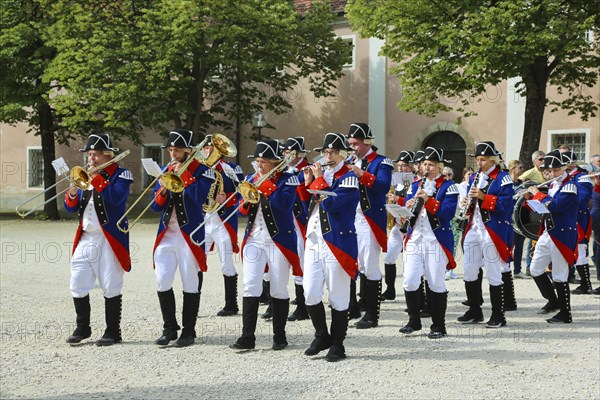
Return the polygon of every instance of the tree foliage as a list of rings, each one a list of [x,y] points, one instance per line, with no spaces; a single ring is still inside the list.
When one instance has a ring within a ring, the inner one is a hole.
[[[231,127],[234,120],[249,122],[254,111],[264,109],[279,113],[287,112],[291,107],[284,94],[302,78],[308,79],[312,91],[319,97],[329,95],[350,55],[348,47],[332,33],[331,25],[334,17],[327,2],[316,2],[307,14],[301,15],[296,12],[292,1],[270,0],[251,0],[240,2],[213,0],[114,0],[96,1],[74,0],[46,0],[56,21],[47,32],[46,40],[59,51],[46,73],[46,80],[56,82],[62,89],[52,100],[52,104],[64,117],[63,124],[75,132],[99,128],[138,139],[143,127],[158,129],[184,127],[197,133],[210,126]]]
[[[597,84],[600,61],[600,2],[584,0],[495,0],[481,1],[459,0],[354,0],[346,8],[351,24],[364,36],[375,36],[386,40],[382,53],[399,64],[390,71],[398,77],[403,88],[403,96],[398,105],[402,110],[415,111],[430,116],[453,108],[469,116],[469,100],[485,92],[487,86],[497,84],[509,77],[521,77],[518,91],[526,97],[524,139],[520,159],[529,160],[529,154],[538,148],[544,109],[548,106],[567,110],[570,114],[579,113],[584,120],[596,115],[598,106],[586,89]],[[555,85],[561,97],[548,98],[546,91],[548,85]],[[456,106],[440,100],[444,98],[459,98]],[[589,40],[588,32],[593,32],[596,39],[592,44]]]

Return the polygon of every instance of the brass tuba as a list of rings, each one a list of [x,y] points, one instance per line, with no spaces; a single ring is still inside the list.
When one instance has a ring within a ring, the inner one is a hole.
[[[229,157],[235,157],[237,154],[237,148],[230,139],[223,135],[218,133],[212,134],[212,140],[213,149],[207,158],[201,159],[199,161],[212,169],[222,156]],[[216,197],[223,192],[224,186],[222,175],[219,173],[215,173],[215,182],[211,185],[207,199],[202,208],[205,213],[212,213],[219,207],[219,203],[216,201]]]

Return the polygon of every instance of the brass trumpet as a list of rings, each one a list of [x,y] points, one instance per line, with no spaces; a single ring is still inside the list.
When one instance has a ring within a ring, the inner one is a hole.
[[[49,203],[65,193],[69,190],[71,186],[59,192],[54,196],[26,212],[21,211],[20,208],[41,196],[61,183],[66,180],[70,181],[70,185],[74,186],[82,190],[85,190],[89,187],[91,180],[90,176],[119,161],[130,154],[130,150],[126,150],[109,161],[98,166],[92,167],[88,167],[74,166],[69,172],[68,176],[65,176],[57,182],[34,196],[16,206],[16,212],[20,217],[24,218],[48,203]]]
[[[287,167],[296,157],[297,152],[293,150],[282,160],[266,174],[260,177],[256,183],[252,183],[248,181],[241,181],[235,192],[230,197],[230,198],[238,193],[242,196],[245,202],[253,204],[257,204],[260,200],[260,192],[258,191],[258,187],[267,180]],[[203,246],[205,239],[199,243],[193,240],[194,234],[205,225],[210,215],[190,234],[191,241],[198,246]],[[236,214],[243,204],[243,203],[236,207],[236,208],[222,223],[226,223],[232,216]],[[222,208],[227,202],[226,200],[224,203],[217,208],[216,212]]]

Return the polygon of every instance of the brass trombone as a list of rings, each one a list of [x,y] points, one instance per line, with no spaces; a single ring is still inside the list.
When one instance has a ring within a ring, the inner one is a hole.
[[[206,240],[206,239],[199,243],[193,239],[194,234],[205,225],[210,217],[219,210],[234,196],[238,193],[243,197],[244,201],[253,204],[260,202],[260,193],[258,189],[265,181],[281,171],[288,166],[296,157],[297,152],[293,150],[282,160],[266,174],[260,177],[256,183],[252,183],[248,181],[244,181],[240,182],[235,192],[209,216],[207,216],[204,220],[190,235],[192,242],[198,246],[202,246]],[[226,223],[232,216],[236,214],[243,204],[243,203],[236,207],[236,208],[227,218],[222,221]]]
[[[214,149],[208,157],[200,157],[201,151],[208,141],[206,138],[200,144],[196,146],[187,159],[179,168],[177,172],[166,172],[169,166],[176,160],[172,159],[162,171],[138,197],[117,222],[117,228],[124,233],[128,233],[132,228],[147,211],[156,200],[155,196],[133,221],[129,223],[128,227],[123,227],[122,223],[127,217],[132,210],[142,199],[149,190],[160,180],[162,185],[172,192],[179,193],[183,191],[185,186],[181,176],[193,160],[197,159],[202,163],[212,168],[219,158],[223,155],[230,157],[237,155],[237,150],[231,141],[223,135],[219,134],[213,134],[213,139]],[[218,192],[222,191],[222,180],[220,181],[221,188],[214,187],[220,183],[216,180],[215,184],[212,185],[210,192]]]
[[[119,161],[130,154],[130,150],[127,150],[105,163],[95,167],[87,167],[76,166],[71,169],[68,174],[54,184],[32,197],[16,206],[16,214],[23,218],[29,215],[43,206],[59,197],[69,190],[71,186],[59,192],[54,196],[26,212],[21,211],[20,208],[37,198],[43,195],[50,190],[57,186],[64,181],[69,180],[70,184],[82,190],[85,190],[89,187],[91,180],[90,176]]]

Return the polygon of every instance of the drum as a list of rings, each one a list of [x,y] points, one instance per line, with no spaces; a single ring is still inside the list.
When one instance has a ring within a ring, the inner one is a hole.
[[[513,229],[516,233],[533,240],[537,240],[539,236],[538,234],[542,216],[530,210],[526,205],[526,200],[525,196],[519,196],[514,206],[512,215],[513,221]],[[537,185],[535,182],[527,182],[515,188],[515,193],[525,190],[529,187]],[[542,192],[547,193],[548,189],[546,186],[539,189]]]

